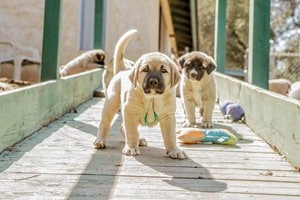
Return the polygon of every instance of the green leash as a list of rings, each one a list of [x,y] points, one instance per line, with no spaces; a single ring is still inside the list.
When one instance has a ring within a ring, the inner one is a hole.
[[[148,113],[150,108],[150,104],[152,104],[152,108],[154,117],[154,121],[152,123],[156,124],[157,122],[158,124],[159,118],[159,117],[157,113],[155,112],[154,107],[154,100],[153,98],[149,105],[147,112],[144,117],[144,123],[149,126],[150,123],[149,122],[148,117]]]

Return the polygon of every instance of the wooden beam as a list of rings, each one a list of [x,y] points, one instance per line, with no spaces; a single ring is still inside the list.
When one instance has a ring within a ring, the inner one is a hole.
[[[227,4],[227,0],[217,0],[216,3],[216,11],[215,16],[216,14],[215,21],[215,37],[214,54],[214,58],[216,61],[217,67],[217,71],[223,73],[225,72],[226,52],[226,16]]]
[[[190,0],[190,5],[191,25],[192,30],[193,46],[193,50],[198,50],[199,43],[198,42],[198,24],[197,17],[198,19],[197,12],[198,14],[197,9],[198,9],[197,6],[197,1],[195,0]]]
[[[43,42],[42,52],[41,75],[41,81],[44,81],[53,79],[57,79],[58,75],[59,56],[60,50],[59,52],[60,36],[61,14],[61,0],[45,0],[44,19]]]
[[[103,47],[103,42],[104,24],[104,0],[96,0],[95,3],[95,11],[94,28],[94,48],[97,49],[102,49]]]
[[[249,28],[249,53],[248,80],[253,84],[266,89],[268,88],[269,72],[269,49],[270,27],[270,0],[250,0],[250,5]]]
[[[160,0],[160,2],[162,13],[163,18],[165,21],[166,26],[170,43],[170,45],[172,49],[172,53],[177,57],[178,57],[178,53],[176,41],[173,24],[171,16],[169,1],[167,0]]]

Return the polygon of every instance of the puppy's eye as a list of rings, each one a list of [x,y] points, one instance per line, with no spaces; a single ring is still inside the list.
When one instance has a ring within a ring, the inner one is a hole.
[[[161,66],[161,71],[160,69],[161,73],[168,73],[168,72],[162,64]]]
[[[192,67],[192,65],[189,61],[189,63],[187,63],[186,62],[185,67],[190,68]]]
[[[149,72],[149,67],[146,67],[141,71],[145,72]]]
[[[168,71],[166,69],[162,68],[161,71],[161,73],[168,73]]]

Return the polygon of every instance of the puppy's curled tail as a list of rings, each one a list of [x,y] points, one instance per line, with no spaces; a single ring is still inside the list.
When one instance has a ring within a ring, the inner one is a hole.
[[[117,74],[119,71],[126,70],[126,68],[124,56],[125,49],[129,42],[132,38],[137,32],[137,30],[136,29],[132,29],[128,31],[121,36],[117,43],[114,51],[113,62],[113,66],[114,74]]]

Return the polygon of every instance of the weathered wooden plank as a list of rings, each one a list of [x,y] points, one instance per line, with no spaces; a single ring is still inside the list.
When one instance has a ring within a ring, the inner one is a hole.
[[[142,196],[142,191],[153,190],[169,190],[173,191],[184,190],[202,192],[223,192],[253,194],[270,194],[275,195],[298,196],[299,198],[300,192],[300,183],[283,183],[279,182],[249,181],[236,181],[226,180],[226,182],[222,180],[210,179],[193,179],[171,178],[156,178],[146,177],[148,178],[140,177],[119,177],[115,190],[122,189],[134,188],[138,187]]]
[[[300,102],[278,94],[276,94],[230,77],[217,73],[216,74],[216,81],[219,89],[220,101],[231,100],[240,104],[245,111],[245,113],[247,124],[253,131],[278,150],[281,154],[285,155],[292,164],[296,167],[300,168],[300,145],[299,147],[300,139],[298,130],[300,129]]]
[[[40,199],[67,199],[75,197],[83,199],[89,198],[100,199],[98,198],[108,199],[111,190],[113,186],[115,180],[115,176],[106,176],[88,175],[82,176],[78,175],[58,174],[60,175],[44,174],[29,174],[26,176],[21,176],[19,175],[10,179],[9,176],[7,181],[1,181],[0,187],[1,199],[39,199],[39,197],[44,197]],[[6,190],[9,188],[15,188],[12,190]]]
[[[294,199],[299,198],[300,174],[280,156],[242,124],[231,123],[230,126],[239,133],[242,129],[247,131],[247,137],[253,137],[252,141],[239,144],[235,147],[223,145],[186,145],[180,146],[190,157],[186,160],[173,160],[166,156],[160,131],[158,126],[152,129],[140,128],[141,135],[145,136],[148,140],[150,146],[141,148],[142,155],[134,157],[128,156],[122,156],[121,152],[124,145],[123,137],[118,133],[122,118],[118,114],[114,119],[112,131],[109,137],[107,149],[97,150],[93,148],[92,143],[95,138],[100,115],[103,105],[103,99],[92,99],[39,131],[13,147],[10,151],[4,151],[0,156],[0,191],[4,198],[10,199],[17,198],[29,199],[43,196],[49,199],[174,199],[264,199]],[[18,189],[14,190],[17,185]]]

